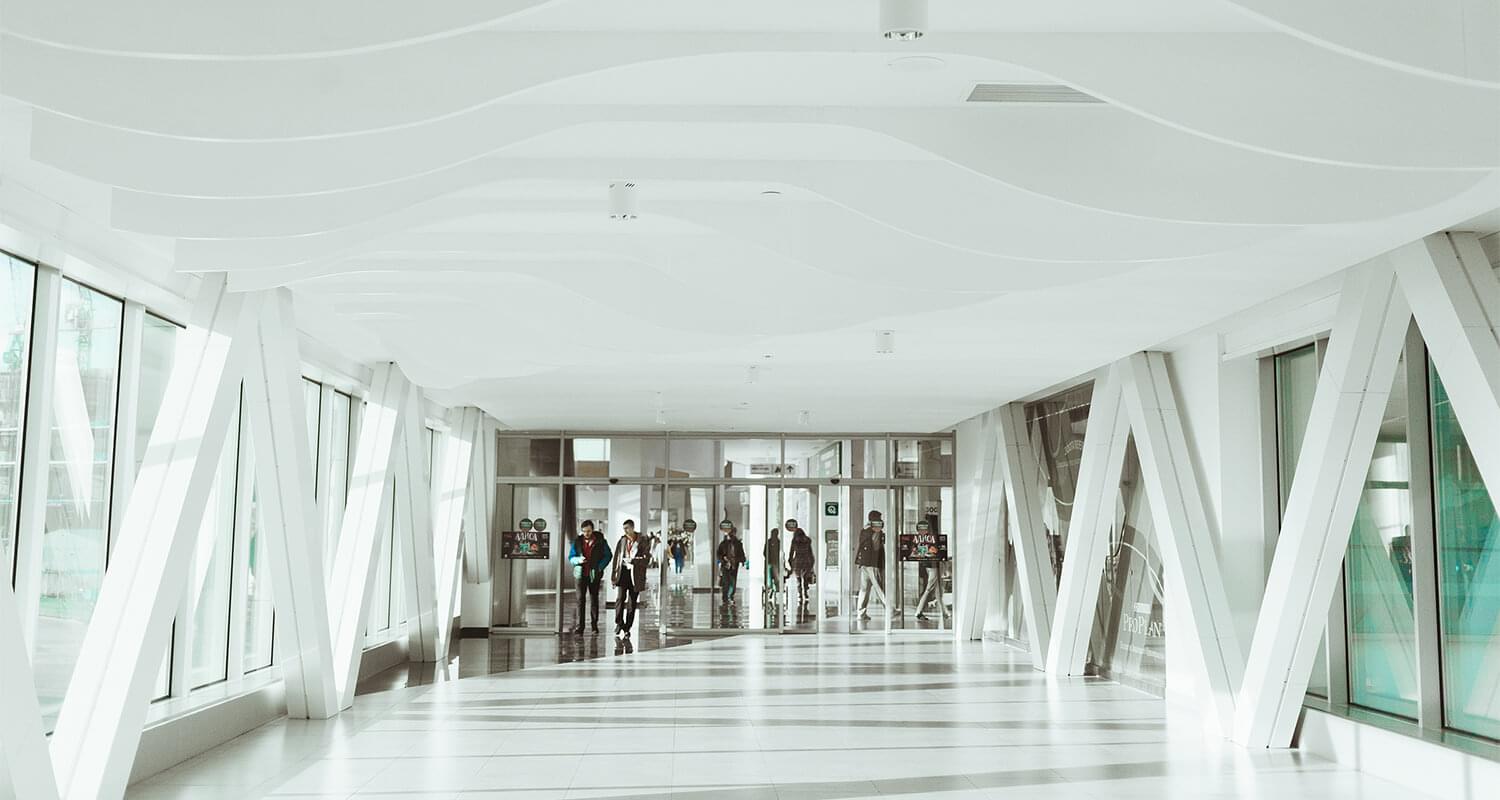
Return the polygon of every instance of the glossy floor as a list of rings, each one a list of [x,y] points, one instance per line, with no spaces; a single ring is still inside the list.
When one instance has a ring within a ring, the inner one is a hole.
[[[992,643],[955,644],[943,636],[742,636],[369,694],[337,720],[276,722],[132,788],[132,798],[428,798],[504,800],[586,797],[646,800],[675,797],[721,800],[848,798],[1229,798],[1413,798],[1413,793],[1372,777],[1296,752],[1243,751],[1167,724],[1160,700],[1096,678],[1049,682],[1017,651]]]

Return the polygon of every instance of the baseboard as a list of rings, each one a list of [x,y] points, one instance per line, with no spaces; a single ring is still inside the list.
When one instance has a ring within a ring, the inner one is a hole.
[[[1399,723],[1387,726],[1360,721],[1338,714],[1312,708],[1304,708],[1297,745],[1303,751],[1359,770],[1423,794],[1455,800],[1477,800],[1495,797],[1496,787],[1500,785],[1500,746],[1483,743],[1446,743],[1395,730]]]
[[[202,705],[180,714],[147,725],[143,730],[130,779],[134,783],[148,778],[276,719],[286,715],[285,682],[278,679],[241,693],[227,696],[221,700]]]

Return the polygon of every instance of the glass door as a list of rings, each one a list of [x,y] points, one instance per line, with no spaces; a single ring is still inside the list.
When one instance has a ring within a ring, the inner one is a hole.
[[[717,525],[714,551],[716,590],[712,627],[722,629],[775,630],[781,627],[776,591],[776,572],[766,560],[769,535],[770,494],[773,490],[762,484],[720,486],[720,517]]]
[[[819,552],[822,528],[820,509],[815,510],[817,488],[785,488],[772,491],[776,506],[772,518],[779,529],[779,566],[781,586],[777,596],[782,608],[783,632],[814,633],[819,629],[820,609],[818,579],[821,575]]]
[[[713,487],[672,486],[665,489],[665,501],[661,510],[662,524],[666,531],[671,563],[662,603],[662,625],[669,631],[705,630],[713,627],[715,596],[716,506]]]
[[[504,487],[497,493],[500,507],[498,515],[502,525],[501,545],[495,559],[495,569],[504,573],[505,580],[496,580],[496,586],[506,586],[509,590],[492,599],[494,619],[500,627],[541,632],[556,632],[561,629],[560,590],[561,565],[566,562],[567,535],[557,533],[561,518],[558,485],[513,485]],[[505,548],[506,538],[527,546]]]
[[[892,493],[890,489],[850,488],[849,493],[848,526],[852,534],[846,538],[851,574],[850,594],[846,598],[850,611],[848,615],[850,628],[852,632],[890,630],[893,617],[899,617],[901,611],[891,603],[889,577],[895,570],[894,527],[890,521],[897,517],[893,512]]]
[[[899,629],[916,630],[952,630],[953,553],[951,489],[944,487],[905,487],[899,491],[900,515],[899,531],[893,536],[895,564],[895,584],[892,595],[897,614],[894,626]]]
[[[632,631],[653,635],[659,632],[662,613],[661,562],[664,556],[664,512],[661,486],[622,484],[581,484],[565,486],[568,503],[568,537],[576,538],[585,520],[602,534],[612,555],[620,549],[626,521],[631,522],[639,537],[647,540],[653,561],[646,571],[646,586],[641,588],[633,617],[625,610],[624,619],[633,620]],[[588,596],[580,597],[580,582],[570,569],[564,580],[563,615],[567,621],[567,629],[574,630],[583,622],[592,633],[593,599]],[[599,586],[600,630],[613,631],[618,617],[615,606],[618,594],[611,568],[606,570]]]

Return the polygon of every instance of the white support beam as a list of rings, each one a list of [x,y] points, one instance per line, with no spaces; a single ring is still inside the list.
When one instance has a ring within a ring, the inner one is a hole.
[[[8,580],[0,580],[0,641],[5,643],[0,649],[0,686],[6,687],[0,693],[0,757],[4,760],[14,797],[41,800],[55,800],[59,797],[30,662],[26,651],[16,599]],[[0,784],[0,796],[4,787]]]
[[[483,428],[483,412],[476,408],[468,407],[449,411],[449,430],[441,436],[436,463],[433,468],[436,501],[435,524],[437,579],[437,641],[436,660],[441,663],[447,660],[451,645],[450,638],[453,620],[456,613],[464,539],[465,510],[469,499],[473,462],[481,457],[475,446]],[[482,483],[473,491],[483,491]]]
[[[1041,505],[1041,462],[1027,430],[1024,403],[1011,403],[997,410],[999,442],[998,462],[1004,479],[1006,511],[1010,536],[1016,551],[1018,581],[1024,605],[1023,613],[1033,665],[1039,670],[1045,669],[1054,613],[1057,605],[1057,579],[1052,566]]]
[[[14,581],[24,639],[33,658],[36,654],[43,544],[50,474],[52,429],[54,422],[54,390],[63,277],[55,268],[40,264],[35,271],[35,292],[29,340],[29,356],[21,458],[24,466],[37,465],[21,471],[18,490],[14,566]]]
[[[262,304],[255,346],[248,348],[244,388],[245,412],[249,417],[257,485],[257,507],[266,537],[265,550],[276,616],[277,662],[285,676],[288,717],[326,719],[340,711],[335,686],[324,577],[320,520],[313,494],[313,455],[310,451],[295,318],[290,291],[284,288],[268,292]]]
[[[329,615],[333,641],[335,685],[339,694],[341,709],[352,706],[359,670],[367,613],[373,592],[379,552],[379,538],[391,523],[392,488],[394,473],[392,462],[402,414],[409,397],[408,382],[396,365],[387,363],[375,368],[367,407],[359,423],[346,507],[329,584]]]
[[[408,651],[410,662],[434,662],[437,657],[438,636],[436,575],[437,571],[434,549],[431,492],[427,475],[428,448],[426,444],[422,397],[419,388],[408,384],[408,394],[399,425],[399,445],[396,452],[397,486],[396,510],[399,520],[396,546],[400,548],[406,587],[406,607],[408,618]]]
[[[51,743],[60,794],[72,800],[121,797],[125,791],[158,669],[166,648],[173,615],[189,581],[197,535],[238,398],[240,343],[252,335],[258,298],[224,292],[222,276],[206,279],[191,325],[180,337],[160,414],[120,528],[120,543],[103,579],[96,608],[85,635]]]
[[[1372,454],[1412,314],[1388,260],[1381,258],[1351,270],[1345,279],[1324,365],[1318,381],[1282,525],[1237,704],[1234,739],[1253,747],[1289,747],[1300,712],[1318,643],[1324,627]]]
[[[112,456],[113,470],[110,487],[110,508],[118,511],[125,508],[134,485],[136,455],[146,443],[137,441],[137,426],[145,314],[145,309],[140,303],[126,300],[122,316],[120,360],[118,371],[115,436]],[[123,513],[112,513],[110,517],[108,544],[111,553],[118,540],[118,535],[123,519]]]
[[[986,412],[978,421],[979,435],[975,445],[977,449],[972,500],[965,539],[959,552],[964,554],[958,563],[961,567],[955,607],[955,634],[960,641],[978,640],[983,637],[986,607],[985,597],[994,585],[998,548],[1005,535],[1002,525],[1004,491],[996,417],[998,412]]]
[[[1084,675],[1103,570],[1108,552],[1110,534],[1130,432],[1127,416],[1122,402],[1119,371],[1112,367],[1094,384],[1062,569],[1052,635],[1047,655],[1047,671],[1055,675],[1074,676]]]
[[[471,584],[489,583],[491,579],[490,548],[490,531],[493,519],[497,476],[496,425],[482,411],[473,456],[470,462],[469,487],[464,508],[465,520],[463,528],[465,581]]]
[[[1189,625],[1173,635],[1185,635],[1191,652],[1199,654],[1201,687],[1208,692],[1222,730],[1227,737],[1234,724],[1235,693],[1239,687],[1244,666],[1201,487],[1193,465],[1164,354],[1156,351],[1132,354],[1121,362],[1121,393],[1129,417],[1157,539],[1167,573],[1179,577],[1186,605],[1182,612]]]

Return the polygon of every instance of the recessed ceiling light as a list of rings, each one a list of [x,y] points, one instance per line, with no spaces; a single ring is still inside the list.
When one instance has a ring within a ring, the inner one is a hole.
[[[900,41],[913,41],[924,36],[928,21],[928,7],[927,0],[881,0],[880,9],[880,21],[882,34],[885,38]]]
[[[798,425],[805,427],[810,425],[810,411],[806,410],[803,410],[798,412]]]
[[[900,57],[892,60],[887,65],[894,71],[909,73],[930,72],[943,69],[947,64],[944,60],[935,56],[916,55]]]
[[[655,420],[656,424],[661,425],[667,424],[667,420],[665,412],[662,410],[657,410],[655,414]]]
[[[779,198],[782,194],[781,190],[773,189],[761,190],[760,195],[767,198]]]
[[[611,219],[632,220],[638,218],[638,197],[636,183],[623,181],[609,184],[609,210]]]

